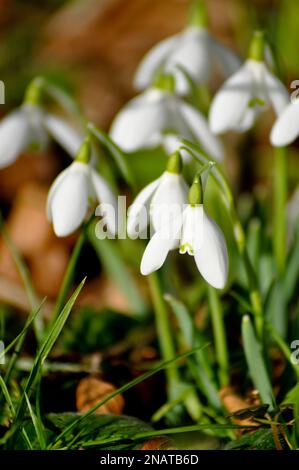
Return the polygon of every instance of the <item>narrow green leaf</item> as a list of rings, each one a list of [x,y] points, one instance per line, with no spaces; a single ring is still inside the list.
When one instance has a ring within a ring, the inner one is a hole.
[[[30,402],[26,393],[24,391],[24,394],[30,415],[36,434],[41,450],[44,450],[46,447],[46,442],[42,424],[37,418],[33,410]]]
[[[249,316],[245,315],[242,322],[242,335],[247,363],[249,368],[250,375],[256,388],[259,392],[262,403],[267,403],[272,410],[275,406],[275,401],[270,381],[265,363],[263,358],[261,346],[257,339],[252,325]]]
[[[192,357],[188,361],[188,366],[193,377],[198,387],[205,395],[211,406],[219,410],[222,406],[214,380],[214,375],[207,351],[205,350],[200,350],[194,355],[196,362]],[[190,313],[184,304],[169,294],[165,295],[165,299],[170,305],[177,319],[180,328],[183,334],[186,346],[189,348],[202,346],[204,344],[205,340],[199,330],[196,329]]]
[[[26,403],[26,395],[30,397],[37,379],[42,370],[43,364],[54,345],[71,312],[73,306],[85,282],[85,278],[77,288],[67,303],[43,341],[36,356],[32,369],[25,385],[24,392],[16,411],[16,417],[11,428],[9,430],[7,438],[12,436],[21,425],[25,411]]]
[[[112,140],[106,133],[97,127],[92,123],[90,123],[86,126],[91,133],[109,152],[114,159],[121,173],[126,181],[133,190],[135,190],[136,186],[133,176],[124,156],[121,150]]]
[[[112,279],[117,283],[121,290],[128,300],[131,307],[136,316],[141,318],[144,317],[148,309],[144,300],[139,291],[139,289],[135,280],[127,266],[124,262],[121,255],[117,244],[115,240],[104,239],[98,239],[96,235],[96,223],[92,223],[88,229],[88,237],[106,271],[110,277]]]

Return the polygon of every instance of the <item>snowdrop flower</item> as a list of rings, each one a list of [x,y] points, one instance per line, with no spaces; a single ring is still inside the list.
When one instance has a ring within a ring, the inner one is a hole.
[[[111,189],[105,181],[90,164],[90,155],[91,151],[89,139],[85,139],[80,148],[76,160],[56,178],[49,192],[47,202],[47,213],[49,221],[53,222],[54,231],[58,237],[64,237],[69,235],[75,231],[83,222],[86,217],[89,207],[96,201],[101,203],[99,207],[109,231],[113,236],[116,232],[116,219],[117,201]],[[102,211],[101,206],[105,207],[105,211]]]
[[[137,196],[128,211],[127,231],[130,238],[135,238],[139,235],[142,235],[150,221],[154,231],[158,231],[162,229],[166,219],[171,225],[171,220],[182,213],[183,206],[187,201],[188,187],[181,173],[182,169],[182,158],[178,151],[172,154],[169,159],[166,170],[160,177],[145,187]]]
[[[299,100],[295,100],[297,101],[290,102],[282,112],[277,119],[271,131],[270,138],[272,145],[279,147],[288,145],[292,143],[299,135]]]
[[[182,217],[177,219],[176,224],[176,229],[172,237],[165,237],[161,231],[157,231],[150,240],[145,250],[141,263],[141,273],[145,275],[149,274],[157,270],[163,265],[170,250],[174,248],[174,239],[176,239],[176,246],[180,248],[180,253],[187,253],[194,257],[197,268],[205,280],[214,287],[222,290],[226,285],[228,273],[228,256],[226,242],[222,232],[218,226],[206,213],[203,204],[203,194],[201,176],[196,176],[189,192],[189,203],[184,210]]]
[[[136,89],[142,90],[150,86],[157,72],[162,70],[166,73],[174,74],[176,81],[176,93],[183,95],[189,93],[189,83],[183,71],[185,71],[196,84],[204,83],[208,81],[212,73],[213,65],[220,65],[225,75],[228,76],[235,72],[240,65],[240,61],[235,54],[212,37],[208,31],[207,26],[207,18],[205,8],[201,2],[196,1],[191,10],[190,19],[188,27],[180,33],[161,41],[149,51],[141,62],[137,70],[134,81]]]
[[[210,109],[209,120],[212,131],[218,134],[231,130],[239,132],[243,132],[251,128],[262,111],[264,111],[271,104],[278,116],[288,103],[288,94],[286,89],[282,83],[269,71],[263,60],[264,56],[264,37],[262,32],[256,32],[254,36],[251,44],[249,57],[238,71],[227,80],[216,94],[213,101]]]
[[[192,141],[196,141],[204,150],[216,160],[221,160],[223,156],[223,147],[217,136],[212,133],[204,116],[196,109],[173,94],[174,88],[174,80],[172,76],[168,75],[160,75],[157,79],[155,86],[150,88],[146,91],[129,102],[117,115],[112,124],[110,132],[112,138],[124,151],[132,152],[145,148],[153,148],[158,146],[163,143],[165,133],[177,134]]]
[[[73,158],[76,154],[82,141],[81,135],[64,120],[54,115],[43,110],[40,104],[40,90],[34,82],[29,86],[24,103],[21,107],[7,115],[0,124],[0,168],[3,168],[13,163],[19,156],[23,152],[29,149],[40,149],[45,147],[48,141],[49,136],[53,137]]]

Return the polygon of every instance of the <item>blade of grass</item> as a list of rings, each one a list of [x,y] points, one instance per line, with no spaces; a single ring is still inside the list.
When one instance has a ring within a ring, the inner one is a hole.
[[[0,376],[0,387],[4,397],[9,407],[12,417],[15,417],[15,409],[8,390],[6,384],[3,379],[1,375]],[[25,430],[25,429],[22,428],[22,434],[30,450],[31,448],[32,450],[32,445],[28,436]],[[0,441],[1,443],[1,439]]]
[[[100,440],[95,440],[90,442],[86,442],[82,447],[91,447],[111,443],[115,443],[123,441],[132,441],[164,435],[178,434],[180,433],[200,431],[207,430],[224,430],[235,429],[252,430],[257,428],[255,426],[241,425],[237,425],[229,423],[225,424],[204,423],[188,426],[184,426],[150,431],[139,433],[132,437],[127,437],[111,438]]]
[[[98,408],[102,406],[110,400],[118,395],[123,393],[159,372],[172,365],[173,363],[185,358],[195,353],[200,349],[207,346],[207,345],[200,348],[195,348],[187,352],[183,353],[168,361],[163,362],[156,367],[148,371],[126,384],[107,396],[78,418],[73,421],[70,425],[65,428],[63,432],[54,439],[53,443],[48,446],[48,449],[55,448],[55,445],[60,442],[62,438],[66,437],[73,429],[87,417],[94,413]]]
[[[34,311],[32,311],[27,320],[23,329],[17,336],[5,349],[0,355],[0,362],[2,356],[6,355],[14,346],[14,350],[7,368],[5,375],[5,383],[9,383],[15,365],[20,353],[27,333],[30,328],[36,317],[39,313],[46,299],[44,299],[38,308]]]
[[[14,435],[14,434],[21,425],[24,414],[25,413],[26,401],[25,394],[29,397],[32,393],[37,379],[42,370],[43,364],[54,345],[71,312],[73,306],[85,282],[85,279],[83,279],[65,306],[55,322],[52,328],[47,334],[43,341],[35,358],[33,366],[24,388],[23,395],[16,411],[16,416],[12,426],[6,434],[6,440]]]
[[[106,133],[97,127],[92,123],[88,123],[87,127],[90,132],[99,142],[101,144],[106,148],[114,159],[120,171],[128,185],[134,190],[136,186],[132,173],[121,150],[111,139]]]
[[[211,406],[219,410],[221,409],[221,402],[218,395],[218,391],[215,384],[212,366],[209,360],[209,357],[205,350],[199,350],[195,355],[196,362],[192,357],[188,361],[188,367],[198,387],[205,395]],[[165,299],[170,305],[176,317],[184,337],[185,345],[189,348],[202,346],[204,339],[193,323],[191,315],[184,304],[169,294],[165,294]]]
[[[249,368],[250,375],[255,386],[259,392],[262,403],[269,404],[271,410],[275,407],[275,401],[269,377],[262,353],[261,345],[256,338],[254,330],[248,315],[244,315],[242,322],[242,335],[247,363]]]
[[[2,360],[5,355],[12,349],[22,336],[22,335],[26,333],[30,327],[34,319],[34,315],[35,317],[38,313],[40,309],[39,308],[35,311],[32,311],[23,329],[0,354],[0,360]]]
[[[24,394],[30,415],[35,431],[40,447],[41,450],[44,450],[46,447],[46,441],[44,432],[42,424],[39,420],[35,414],[33,410],[30,402],[26,393],[24,391]]]

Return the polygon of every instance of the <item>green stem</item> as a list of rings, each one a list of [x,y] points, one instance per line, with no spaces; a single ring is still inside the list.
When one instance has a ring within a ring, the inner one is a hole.
[[[273,229],[274,235],[273,240],[275,257],[279,273],[283,274],[285,270],[286,256],[286,213],[287,191],[287,147],[280,147],[276,149],[275,155],[274,176],[273,184],[274,214]]]
[[[213,331],[215,343],[215,348],[217,361],[219,368],[219,376],[221,387],[226,386],[229,382],[229,369],[228,356],[227,341],[225,327],[223,319],[223,311],[222,306],[217,293],[215,289],[208,285],[208,292],[210,309]]]
[[[82,248],[86,240],[87,234],[87,224],[83,228],[80,235],[77,240],[70,259],[67,267],[61,287],[59,292],[53,312],[48,328],[50,329],[56,320],[58,316],[63,308],[66,302],[67,296],[73,281],[76,267]]]
[[[233,226],[233,230],[239,253],[242,259],[244,268],[247,276],[248,281],[249,295],[253,313],[254,317],[255,326],[258,337],[261,339],[263,338],[264,324],[262,302],[259,290],[258,284],[258,280],[247,251],[246,244],[245,234],[241,223],[235,209],[232,204],[230,207],[230,215]]]
[[[158,274],[155,272],[148,276],[148,280],[154,307],[156,326],[161,353],[163,361],[167,361],[173,359],[176,355],[176,353],[173,341],[170,322],[169,320],[168,311],[163,295]],[[176,363],[172,363],[165,371],[167,380],[168,394],[169,399],[174,399],[176,394],[176,389],[179,382],[179,372]]]

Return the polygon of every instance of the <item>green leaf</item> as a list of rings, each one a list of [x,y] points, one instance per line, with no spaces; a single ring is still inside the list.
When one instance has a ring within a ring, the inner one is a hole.
[[[265,363],[263,358],[261,345],[256,338],[254,330],[250,320],[249,316],[245,315],[242,322],[242,335],[247,363],[249,368],[250,375],[256,388],[259,392],[262,403],[269,404],[271,410],[275,407],[275,401],[270,381]]]
[[[270,429],[259,429],[259,430],[245,434],[240,438],[227,444],[225,447],[226,450],[250,449],[255,450],[276,450],[275,442],[274,442],[272,430]],[[281,438],[281,444],[283,444],[283,440]]]
[[[71,437],[78,436],[73,445],[71,444],[69,448],[85,447],[85,443],[88,443],[88,447],[103,448],[107,449],[111,448],[115,450],[127,450],[132,449],[132,442],[120,444],[122,440],[133,439],[135,434],[151,431],[152,427],[148,424],[134,417],[99,414],[95,414],[87,417],[84,421],[79,423],[73,430]],[[68,426],[72,425],[81,415],[77,413],[51,413],[46,416],[45,425],[57,436]],[[104,447],[100,444],[90,444],[99,440],[104,441],[109,440],[110,445]]]
[[[218,395],[218,391],[215,385],[212,367],[207,351],[204,349],[198,351],[194,356],[196,360],[190,358],[188,361],[188,366],[194,379],[196,382],[199,388],[205,395],[211,406],[219,410],[222,408],[221,402]],[[206,341],[198,329],[196,329],[191,315],[184,304],[170,295],[165,295],[165,299],[170,305],[178,321],[179,326],[184,336],[185,344],[188,348],[199,347],[206,343]]]
[[[91,133],[109,152],[114,159],[120,171],[128,185],[134,190],[136,189],[136,185],[133,176],[124,156],[121,150],[112,140],[106,133],[97,127],[92,123],[90,123],[86,126]]]
[[[139,289],[135,280],[127,266],[124,262],[120,253],[116,240],[109,240],[108,238],[98,239],[96,235],[96,223],[92,223],[88,228],[88,237],[98,256],[110,278],[116,282],[127,299],[136,316],[136,317],[143,318],[148,310],[145,302],[139,291]]]
[[[36,434],[40,447],[43,451],[46,447],[46,441],[43,429],[43,426],[40,420],[38,419],[33,410],[30,402],[25,392],[24,393],[24,394],[30,415]]]
[[[26,396],[30,397],[33,391],[37,379],[42,370],[43,364],[54,345],[71,312],[74,304],[85,282],[85,278],[77,288],[67,303],[43,341],[35,358],[33,366],[29,376],[26,382],[23,394],[16,411],[16,417],[11,428],[6,435],[6,439],[13,435],[21,425],[25,413],[26,405]]]

